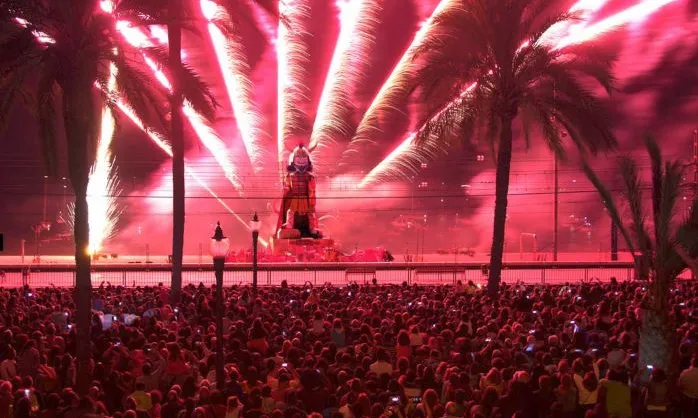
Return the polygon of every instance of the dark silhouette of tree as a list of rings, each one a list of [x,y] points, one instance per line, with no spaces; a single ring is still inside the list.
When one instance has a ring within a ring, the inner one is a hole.
[[[0,116],[6,124],[14,103],[23,102],[40,128],[44,161],[49,172],[55,173],[58,146],[63,145],[67,152],[68,176],[75,193],[74,231],[76,268],[77,390],[85,394],[91,380],[90,362],[92,353],[90,343],[91,297],[90,256],[87,251],[89,235],[87,193],[90,169],[94,161],[99,133],[101,107],[108,106],[117,114],[117,95],[147,124],[158,130],[167,125],[164,105],[169,94],[155,83],[136,52],[125,42],[116,29],[116,17],[101,11],[99,0],[74,0],[63,2],[48,2],[41,0],[0,0]],[[204,84],[190,68],[176,63],[160,62],[186,88],[183,93],[199,113],[212,121],[215,115],[215,101]],[[110,65],[116,66],[116,93],[109,92]],[[120,12],[147,19],[143,14],[127,9],[123,4],[114,11],[118,18]]]
[[[423,154],[430,155],[447,148],[454,141],[484,140],[491,148],[496,157],[496,194],[488,289],[492,295],[498,291],[502,266],[510,170],[514,137],[512,128],[515,120],[522,126],[522,139],[527,145],[533,128],[539,130],[551,150],[560,158],[564,158],[563,140],[570,140],[582,151],[596,152],[614,146],[616,142],[603,104],[581,80],[594,80],[610,94],[615,82],[611,69],[616,56],[614,52],[599,48],[600,42],[554,49],[543,35],[554,25],[568,23],[573,16],[552,10],[547,0],[469,0],[444,12],[436,21],[436,29],[421,48],[418,58],[423,66],[416,74],[416,86],[423,101],[439,110],[449,103],[456,103],[427,123],[416,140]]]
[[[675,328],[671,321],[668,302],[673,283],[681,272],[689,267],[696,269],[695,258],[698,254],[698,199],[694,200],[689,215],[681,221],[677,221],[677,202],[680,192],[683,170],[682,164],[677,161],[665,161],[655,139],[647,136],[645,143],[651,163],[651,213],[647,214],[643,193],[646,187],[641,180],[638,165],[632,158],[624,157],[620,158],[619,170],[623,185],[622,206],[617,201],[588,163],[584,165],[585,173],[597,190],[613,222],[617,225],[622,236],[636,260],[638,278],[648,280],[649,298],[644,305],[640,337],[640,371],[647,371],[647,364],[670,371],[673,367],[672,356],[675,346]],[[627,208],[627,215],[622,211],[621,207]]]

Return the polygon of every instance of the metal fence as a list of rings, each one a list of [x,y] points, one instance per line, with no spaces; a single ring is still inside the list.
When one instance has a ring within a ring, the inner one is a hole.
[[[375,278],[379,284],[399,284],[403,283],[425,285],[453,284],[459,280],[484,284],[487,278],[487,265],[474,263],[326,263],[306,264],[302,263],[260,264],[258,270],[258,285],[263,286],[279,285],[284,280],[290,285],[302,285],[309,282],[316,286],[328,283],[338,286],[353,282],[369,283]],[[502,280],[509,283],[520,282],[531,284],[559,284],[569,282],[595,281],[608,282],[614,277],[621,281],[634,279],[634,268],[631,262],[548,262],[518,262],[505,264],[502,273]],[[102,283],[130,287],[141,286],[170,285],[171,264],[155,264],[135,263],[131,264],[94,264],[92,268],[92,282],[95,287]],[[75,282],[75,270],[73,265],[48,264],[39,266],[0,265],[0,287],[17,287],[27,284],[34,287],[54,286],[61,287],[73,287]],[[215,279],[211,265],[185,264],[183,268],[183,284],[212,285]],[[236,264],[226,264],[223,283],[227,286],[252,284],[252,264]],[[685,272],[680,278],[690,278],[690,272]]]

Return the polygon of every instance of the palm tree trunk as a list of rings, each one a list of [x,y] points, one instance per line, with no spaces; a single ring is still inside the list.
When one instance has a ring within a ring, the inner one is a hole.
[[[90,168],[94,158],[94,147],[97,133],[95,129],[97,115],[89,110],[95,107],[89,82],[82,84],[82,77],[88,80],[92,78],[76,76],[76,85],[64,87],[63,103],[64,125],[68,147],[68,168],[70,180],[75,193],[74,232],[76,274],[74,299],[76,306],[76,349],[77,365],[76,388],[78,394],[86,395],[91,379],[91,360],[92,354],[90,336],[91,312],[91,259],[88,252],[89,240],[89,229],[87,195]]]
[[[496,295],[498,292],[501,275],[505,237],[506,216],[508,201],[508,194],[510,170],[512,155],[512,119],[504,115],[501,119],[501,128],[498,153],[497,157],[496,180],[496,196],[494,212],[493,234],[490,263],[490,269],[488,281],[487,290],[490,295]]]
[[[172,258],[171,303],[176,304],[179,300],[182,284],[182,271],[184,236],[185,214],[185,187],[183,130],[181,89],[177,71],[171,71],[173,92],[170,99],[171,115],[171,140],[173,156],[172,164],[173,180],[173,227]],[[170,18],[170,23],[168,27],[169,45],[169,58],[173,68],[178,68],[181,64],[181,27],[179,21],[181,10],[181,0],[170,0],[169,8]]]
[[[83,185],[76,187],[74,229],[75,246],[76,278],[75,298],[76,306],[76,324],[77,328],[76,339],[77,372],[76,385],[78,394],[87,394],[91,380],[91,360],[92,354],[90,336],[91,319],[92,313],[91,308],[91,258],[87,251],[89,244],[88,208],[86,196],[87,182]],[[77,183],[72,180],[73,186]]]
[[[651,370],[648,366],[655,368],[660,368],[670,375],[676,372],[672,367],[672,361],[673,353],[671,341],[673,340],[668,316],[662,312],[652,309],[642,310],[642,321],[639,338],[639,365],[640,379],[644,382],[648,381]]]

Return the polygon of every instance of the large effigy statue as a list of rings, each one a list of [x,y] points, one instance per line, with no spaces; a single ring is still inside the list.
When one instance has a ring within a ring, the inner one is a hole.
[[[290,154],[286,173],[283,183],[284,190],[277,228],[277,238],[282,239],[305,238],[322,238],[322,234],[318,230],[318,221],[316,211],[316,184],[315,177],[312,172],[313,168],[309,150],[300,143]]]

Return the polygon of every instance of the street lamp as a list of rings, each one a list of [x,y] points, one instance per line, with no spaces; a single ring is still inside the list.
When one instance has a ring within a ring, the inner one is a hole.
[[[261,222],[259,221],[257,213],[255,212],[253,217],[249,224],[250,229],[252,233],[253,245],[252,274],[252,288],[256,293],[257,285],[257,246],[259,234],[259,230],[261,226]]]
[[[210,250],[213,260],[216,282],[216,384],[218,388],[222,388],[225,381],[224,372],[223,337],[223,272],[225,263],[225,259],[229,250],[229,240],[224,236],[219,222],[218,222],[210,244]]]

